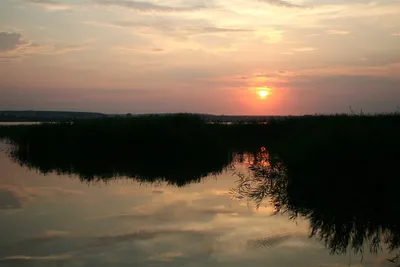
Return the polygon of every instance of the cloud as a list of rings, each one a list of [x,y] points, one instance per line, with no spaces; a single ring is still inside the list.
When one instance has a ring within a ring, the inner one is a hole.
[[[55,45],[50,53],[51,54],[62,54],[75,51],[79,51],[83,50],[87,48],[87,46],[81,45]]]
[[[93,237],[86,246],[89,247],[100,247],[114,245],[123,242],[129,242],[143,240],[149,240],[164,236],[188,235],[193,236],[205,236],[212,233],[206,230],[196,229],[170,229],[164,228],[166,229],[144,230],[139,230],[134,232],[118,235],[107,235],[103,236]]]
[[[67,231],[57,230],[47,230],[38,234],[35,233],[35,236],[26,238],[15,242],[11,242],[4,246],[0,246],[0,257],[5,261],[32,261],[59,260],[68,259],[73,256],[77,256],[81,250],[77,249],[68,249],[70,243],[74,247],[80,243],[86,237],[79,234],[75,234]],[[49,254],[50,256],[42,257]],[[57,254],[62,254],[61,256]],[[66,247],[62,246],[66,245]]]
[[[24,207],[24,205],[33,199],[33,196],[26,191],[25,187],[17,186],[4,185],[0,185],[0,209],[20,209]]]
[[[63,54],[70,52],[76,51],[80,51],[86,49],[86,46],[80,45],[58,44],[40,44],[31,42],[26,45],[22,46],[18,49],[17,53],[21,55],[36,54],[46,55]]]
[[[227,208],[223,206],[207,207],[206,208],[202,207],[191,206],[187,201],[177,201],[152,211],[151,207],[144,207],[140,209],[135,210],[133,214],[123,214],[105,217],[99,219],[106,219],[129,220],[137,220],[162,221],[166,222],[179,220],[184,221],[201,221],[210,220],[218,215],[230,215],[234,216],[238,213],[230,208]]]
[[[24,187],[25,192],[29,193],[32,196],[38,197],[49,196],[78,196],[83,195],[83,192],[78,190],[74,190],[62,188],[52,187]]]
[[[192,35],[216,34],[223,33],[227,34],[230,33],[242,33],[251,32],[254,30],[242,28],[228,28],[224,27],[206,26],[189,26],[187,27],[182,27],[175,29],[175,34],[181,34],[185,36]]]
[[[155,261],[168,262],[173,261],[177,258],[179,258],[183,256],[184,254],[181,252],[166,252],[168,253],[163,253],[159,254],[149,257],[149,260]]]
[[[0,32],[0,52],[9,51],[17,49],[20,45],[24,44],[24,42],[22,39],[22,35],[18,33],[12,33],[4,32]]]
[[[22,34],[18,33],[14,33],[0,32],[0,62],[7,62],[18,61],[23,57],[27,55],[39,54],[40,55],[47,55],[62,54],[70,52],[83,50],[88,47],[82,45],[66,44],[40,44],[29,40],[25,38]]]
[[[11,55],[5,55],[0,53],[0,63],[6,63],[18,61],[20,60],[20,57],[19,56]]]
[[[123,21],[115,21],[108,24],[103,24],[103,26],[114,26],[123,28],[127,28],[141,26],[146,26],[150,24],[146,23],[142,23],[135,21],[129,21],[125,20]],[[97,25],[100,25],[101,27],[101,23]]]
[[[156,53],[163,52],[166,50],[162,48],[143,47],[137,46],[116,46],[118,47],[114,47],[114,49],[115,51],[124,53],[127,52],[138,52]]]
[[[182,12],[195,11],[204,8],[203,6],[187,7],[175,7],[155,4],[148,2],[131,1],[119,0],[95,0],[96,3],[100,5],[109,6],[114,6],[126,8],[142,12]]]
[[[317,49],[313,47],[299,47],[301,48],[297,48],[293,49],[293,51],[302,52],[307,52],[314,51]]]
[[[227,196],[231,195],[229,190],[222,190],[216,189],[212,189],[211,191],[213,195],[219,196],[223,196],[227,195]]]
[[[346,35],[350,34],[350,31],[342,30],[326,30],[326,33],[332,35]]]
[[[22,208],[24,202],[23,199],[14,192],[12,190],[6,189],[0,189],[0,210],[3,209],[7,210],[10,209],[18,209]]]
[[[148,20],[139,16],[131,20],[119,20],[107,22],[95,21],[85,21],[82,23],[97,27],[103,27],[118,28],[125,31],[129,34],[133,33],[136,40],[135,44],[119,44],[113,47],[112,51],[120,53],[162,54],[159,52],[168,52],[167,56],[179,50],[186,50],[190,49],[194,50],[199,49],[218,51],[230,49],[234,49],[235,43],[248,39],[243,39],[243,36],[249,36],[254,30],[249,28],[217,26],[208,21],[201,19],[193,19],[177,17],[163,17],[155,16]],[[241,38],[235,42],[236,37]],[[213,38],[209,37],[213,34]]]
[[[392,36],[400,36],[400,33],[393,33]]]
[[[78,196],[83,195],[83,191],[62,188],[52,187],[37,187],[6,185],[0,185],[0,209],[20,209],[24,207],[24,205],[40,197],[68,196]]]
[[[25,2],[42,7],[43,8],[50,11],[65,10],[71,9],[71,6],[52,0],[24,0]]]
[[[57,230],[47,230],[42,234],[33,238],[27,239],[22,241],[17,244],[17,246],[20,246],[24,244],[26,245],[30,245],[35,246],[58,240],[67,238],[71,235],[70,232]]]
[[[258,0],[261,2],[266,3],[270,5],[282,7],[291,8],[308,8],[305,6],[295,4],[282,0]]]
[[[336,66],[328,68],[312,68],[299,71],[299,76],[310,77],[315,77],[344,76],[354,76],[359,77],[362,81],[361,77],[372,78],[377,77],[394,79],[399,80],[397,73],[399,73],[400,69],[400,62],[398,63],[391,63],[382,65],[360,66],[346,66],[344,65],[340,66]]]
[[[276,74],[280,76],[290,76],[288,77],[296,76],[297,74],[297,73],[293,71],[279,70],[281,71],[276,71]]]
[[[283,40],[285,32],[281,30],[271,29],[267,29],[261,28],[263,29],[258,29],[255,33],[256,36],[264,43],[268,44],[279,43]]]
[[[170,20],[166,21],[164,18],[159,20],[155,19],[152,23],[141,21],[133,21],[125,20],[110,22],[108,23],[92,21],[85,21],[82,23],[94,26],[103,27],[133,28],[150,28],[155,29],[158,33],[163,34],[174,34],[195,35],[202,34],[225,33],[232,33],[253,32],[252,29],[243,28],[239,28],[217,27],[209,24],[202,21],[182,20],[176,21]],[[197,26],[181,26],[191,24]]]
[[[96,236],[91,235],[84,231],[80,233],[73,233],[55,230],[51,230],[32,238],[25,239],[0,248],[0,266],[3,266],[1,261],[17,263],[20,261],[34,261],[67,260],[71,259],[79,261],[88,259],[101,253],[112,253],[117,250],[111,249],[115,246],[119,248],[125,246],[132,254],[132,251],[140,251],[139,259],[163,262],[170,261],[183,256],[179,249],[168,250],[174,247],[176,241],[179,245],[184,240],[206,242],[214,240],[215,238],[225,232],[223,229],[214,229],[210,226],[202,227],[203,226],[183,227],[153,227],[149,224],[149,228],[136,230],[114,234],[100,234]],[[156,248],[146,251],[142,246],[144,240],[146,244],[151,244],[168,241],[167,250],[161,251]],[[116,264],[118,267],[123,265]],[[48,266],[44,264],[39,266]],[[94,264],[93,266],[99,266]]]
[[[0,262],[22,261],[61,261],[73,259],[71,254],[57,254],[59,255],[39,256],[17,255],[8,256],[0,258]]]
[[[211,27],[194,27],[194,29],[201,33],[221,33],[238,32],[252,32],[252,30],[251,29],[233,28],[229,28]]]

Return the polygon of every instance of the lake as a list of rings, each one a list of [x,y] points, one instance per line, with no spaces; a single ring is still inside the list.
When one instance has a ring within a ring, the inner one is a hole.
[[[362,257],[349,249],[346,254],[332,255],[330,248],[317,238],[310,236],[310,221],[306,218],[289,219],[289,214],[282,213],[274,214],[276,209],[268,199],[262,201],[257,210],[255,201],[246,198],[240,199],[234,198],[231,190],[238,187],[238,175],[233,173],[232,168],[227,168],[217,175],[213,174],[179,187],[166,181],[149,182],[121,177],[106,181],[101,179],[88,181],[73,175],[50,173],[44,175],[36,168],[23,167],[8,156],[9,146],[2,142],[0,156],[0,266],[91,266],[95,267],[110,266],[291,266],[396,266],[387,260],[390,253],[385,250],[370,254],[367,248]],[[248,173],[248,158],[244,157],[244,162],[233,163],[237,172]]]

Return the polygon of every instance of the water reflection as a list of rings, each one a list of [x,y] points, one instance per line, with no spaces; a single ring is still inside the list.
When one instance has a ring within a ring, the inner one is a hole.
[[[158,183],[165,181],[173,185],[180,186],[201,181],[201,179],[211,175],[216,175],[220,174],[232,164],[234,157],[228,150],[215,148],[211,151],[202,149],[191,150],[183,152],[171,150],[158,149],[137,153],[133,150],[130,154],[126,154],[112,153],[116,151],[102,151],[98,149],[86,150],[82,151],[72,150],[65,147],[50,148],[46,149],[38,147],[19,145],[10,151],[9,156],[16,162],[22,166],[39,170],[42,174],[46,174],[54,172],[59,174],[76,175],[84,182],[92,182],[101,181],[105,182],[123,177],[132,178],[141,182]]]
[[[310,224],[310,236],[322,240],[333,254],[342,254],[350,252],[363,254],[367,252],[377,253],[383,249],[387,249],[395,253],[399,253],[400,243],[400,219],[398,215],[400,211],[398,189],[399,181],[393,178],[398,174],[397,165],[392,165],[388,162],[380,162],[378,158],[371,158],[372,155],[358,155],[365,161],[362,165],[357,160],[348,161],[346,157],[338,157],[326,164],[324,155],[320,155],[320,160],[309,162],[299,159],[304,164],[283,164],[284,160],[280,160],[263,149],[256,156],[249,166],[249,174],[239,173],[238,185],[232,192],[239,198],[249,198],[259,206],[265,200],[272,204],[277,213],[286,213],[291,219],[306,218]],[[388,259],[397,264],[398,255]]]
[[[207,153],[201,149],[183,154],[156,150],[131,156],[102,154],[96,149],[83,155],[57,147],[46,151],[30,147],[17,147],[8,153],[15,162],[48,175],[44,178],[33,171],[28,171],[0,157],[0,168],[8,171],[0,180],[0,214],[2,221],[0,248],[0,266],[130,266],[134,264],[144,266],[240,266],[247,264],[254,266],[348,266],[348,258],[328,257],[315,238],[322,240],[333,253],[342,254],[349,251],[378,253],[378,258],[366,257],[362,266],[382,266],[386,264],[387,251],[379,252],[386,248],[394,251],[392,259],[396,263],[396,252],[400,247],[400,236],[396,188],[397,182],[384,175],[393,174],[394,166],[378,164],[364,170],[358,165],[339,158],[329,161],[336,168],[327,168],[323,154],[320,162],[297,159],[303,164],[291,163],[264,148],[257,152],[235,153],[222,149]],[[244,201],[232,201],[228,189],[236,187],[235,196],[244,199],[249,198],[256,204],[257,210]],[[106,187],[88,187],[80,182],[106,181],[115,181]],[[234,165],[240,178],[237,184],[228,171]],[[76,175],[81,179],[59,179],[59,175]],[[217,179],[208,179],[203,183],[198,183],[201,179],[217,175]],[[299,218],[295,223],[287,218]],[[308,227],[313,238],[309,239]],[[146,185],[131,182],[146,182]]]
[[[10,161],[5,154],[0,154],[0,170],[6,170],[0,177],[0,202],[5,209],[0,209],[0,266],[11,267],[44,266],[48,267],[57,266],[71,267],[82,266],[97,267],[118,266],[242,266],[249,263],[253,266],[293,266],[294,262],[312,263],[323,262],[328,264],[342,261],[342,259],[327,259],[327,254],[315,243],[307,238],[305,225],[292,223],[284,216],[271,217],[268,209],[257,211],[241,202],[232,200],[228,190],[234,185],[235,179],[227,173],[219,174],[216,179],[206,179],[201,183],[194,183],[183,187],[169,186],[164,182],[160,184],[141,184],[132,179],[120,178],[104,186],[102,182],[86,184],[77,179],[50,173],[44,176],[34,170],[27,170]],[[1,198],[2,191],[5,197]]]

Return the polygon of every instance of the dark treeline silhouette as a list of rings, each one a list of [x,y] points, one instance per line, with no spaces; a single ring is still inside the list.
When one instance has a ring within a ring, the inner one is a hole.
[[[133,114],[129,113],[125,114],[111,114],[88,112],[55,111],[49,111],[27,110],[26,111],[0,110],[0,122],[51,122],[60,121],[83,120],[105,118],[150,117],[159,116],[157,117],[165,116],[178,115],[181,113],[171,114],[167,113],[149,114]],[[282,119],[287,117],[285,116],[258,116],[254,115],[250,116],[240,115],[223,115],[201,114],[195,114],[203,120],[207,122],[226,123],[258,122],[261,122],[272,119]]]
[[[67,121],[81,119],[87,119],[104,118],[108,116],[100,113],[86,112],[77,112],[55,111],[31,111],[0,111],[0,122],[51,122],[64,120]]]

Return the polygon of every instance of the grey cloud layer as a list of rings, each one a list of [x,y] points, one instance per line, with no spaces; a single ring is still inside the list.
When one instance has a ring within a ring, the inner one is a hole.
[[[230,33],[240,33],[253,32],[253,29],[241,28],[217,27],[206,21],[198,20],[184,20],[186,19],[178,20],[169,20],[163,19],[153,18],[147,22],[141,20],[135,21],[131,21],[125,20],[109,22],[110,23],[92,22],[83,22],[86,24],[94,26],[105,27],[133,28],[144,28],[153,29],[155,33],[163,35],[168,35],[173,37],[180,36],[207,34]]]
[[[0,52],[9,51],[16,49],[21,43],[22,35],[18,33],[12,33],[4,32],[0,32]]]
[[[37,54],[44,55],[48,55],[63,54],[68,52],[84,50],[87,47],[82,45],[68,44],[42,44],[36,43],[28,39],[20,33],[16,33],[0,32],[0,62],[10,62],[19,60],[23,57],[27,55]]]
[[[24,2],[35,5],[40,6],[48,10],[67,10],[73,7],[64,3],[52,0],[23,0]]]
[[[170,229],[160,229],[156,230],[144,230],[118,235],[101,236],[92,238],[86,245],[88,247],[97,247],[113,245],[123,242],[129,242],[141,240],[149,240],[157,238],[161,236],[174,236],[175,238],[179,235],[200,236],[205,236],[210,234],[210,232],[200,230]]]
[[[41,266],[53,266],[57,264],[67,263],[74,264],[77,262],[96,262],[101,252],[111,253],[115,251],[109,247],[117,246],[123,248],[129,253],[129,261],[125,261],[130,266],[136,262],[146,262],[148,252],[140,246],[140,242],[167,238],[176,241],[178,245],[182,240],[189,240],[195,243],[206,244],[207,240],[214,240],[218,232],[213,230],[197,229],[160,228],[158,229],[145,229],[122,234],[111,235],[92,236],[70,235],[66,233],[65,235],[46,235],[16,243],[12,246],[3,248],[0,252],[0,267],[2,263],[6,266],[31,266],[28,264],[40,262]],[[102,262],[102,266],[109,266],[106,262]],[[172,241],[171,247],[177,245]],[[88,266],[99,266],[95,264]],[[121,246],[126,243],[125,247]],[[116,266],[123,266],[119,264]]]
[[[18,209],[22,208],[23,204],[23,200],[18,196],[12,190],[6,189],[0,189],[0,210],[3,209]]]
[[[200,32],[209,33],[219,33],[236,32],[249,32],[253,31],[249,29],[235,28],[229,28],[211,27],[197,27],[193,28],[196,29]]]
[[[52,0],[25,0],[25,2],[36,4],[45,4],[58,5],[62,5],[62,3]]]
[[[276,6],[290,8],[305,8],[307,7],[295,4],[282,0],[258,0],[261,2]]]
[[[222,207],[214,207],[204,208],[194,207],[190,206],[188,202],[184,201],[180,201],[167,205],[166,205],[161,208],[151,212],[147,213],[122,214],[105,218],[103,219],[120,220],[136,220],[141,221],[145,220],[157,222],[158,221],[171,222],[175,221],[188,222],[196,222],[212,220],[215,216],[224,214],[225,215],[232,215],[238,212],[231,209]],[[248,214],[247,210],[244,214]]]
[[[198,9],[204,8],[203,6],[185,7],[175,7],[155,4],[148,2],[131,1],[117,0],[95,0],[96,3],[101,5],[110,6],[116,6],[130,9],[145,12],[182,12],[200,10]]]

